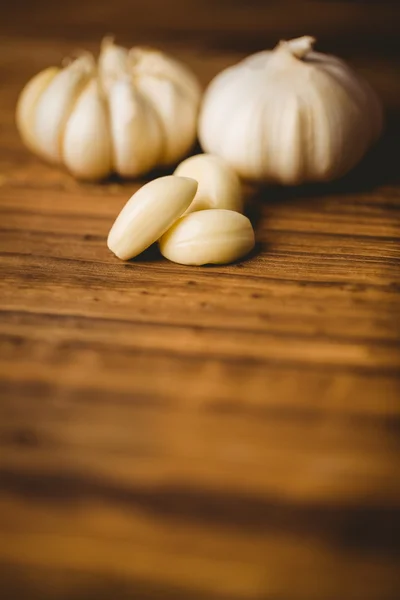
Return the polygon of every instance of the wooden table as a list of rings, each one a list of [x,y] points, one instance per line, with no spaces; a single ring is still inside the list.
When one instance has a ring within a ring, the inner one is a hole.
[[[226,267],[191,268],[166,262],[154,250],[124,265],[106,247],[106,235],[118,211],[141,182],[90,185],[74,182],[66,173],[43,164],[24,149],[12,124],[18,90],[35,71],[58,62],[77,45],[94,48],[95,36],[111,27],[105,2],[92,22],[88,6],[75,2],[71,10],[41,1],[40,11],[17,22],[21,1],[10,7],[2,25],[0,139],[0,593],[3,600],[396,600],[400,594],[398,563],[400,548],[399,430],[400,354],[400,179],[398,110],[400,106],[400,87],[390,28],[374,5],[366,4],[358,22],[355,6],[337,8],[338,46],[382,94],[388,113],[387,136],[355,172],[337,184],[291,190],[267,189],[255,195],[248,206],[258,240],[257,252],[244,262]],[[174,52],[194,68],[205,85],[221,68],[239,59],[244,46],[261,45],[263,4],[255,2],[250,25],[242,21],[240,5],[233,2],[227,26],[207,29],[204,7],[193,14],[189,34],[178,18],[176,42],[145,21],[129,37],[123,17],[115,20],[126,43],[147,37]],[[327,11],[320,33],[331,51],[336,47]],[[359,25],[353,49],[345,15]],[[243,34],[233,45],[227,31],[239,31],[243,23]],[[375,26],[379,37],[368,45],[369,33]],[[29,22],[36,20],[42,28],[34,34]],[[81,19],[88,26],[77,31],[73,26]],[[273,21],[267,35],[281,30]]]

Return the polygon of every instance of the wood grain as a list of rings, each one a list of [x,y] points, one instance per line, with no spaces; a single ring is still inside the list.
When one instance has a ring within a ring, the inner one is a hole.
[[[27,4],[18,1],[9,7],[2,24],[0,139],[0,580],[3,598],[26,600],[396,600],[400,594],[399,566],[400,502],[399,468],[400,396],[400,273],[399,82],[394,51],[398,35],[389,19],[392,3],[306,3],[315,7],[296,24],[295,12],[253,1],[247,13],[240,2],[215,2],[213,23],[208,15],[209,3],[190,2],[191,23],[174,1],[167,20],[139,12],[129,35],[125,2],[86,4],[71,2],[64,7],[40,0],[34,18],[15,21],[12,17]],[[123,36],[154,39],[189,62],[205,85],[218,71],[267,38],[279,37],[284,21],[289,29],[317,27],[332,50],[345,47],[354,64],[378,90],[387,108],[388,122],[384,139],[352,174],[336,184],[284,190],[272,187],[249,195],[248,211],[256,228],[257,250],[244,262],[224,267],[189,268],[167,262],[153,249],[124,265],[106,247],[106,235],[118,211],[141,182],[112,181],[102,185],[82,184],[37,160],[23,148],[14,128],[13,113],[18,91],[34,72],[59,60],[79,43],[90,48],[108,25]],[[157,13],[155,0],[145,5]]]

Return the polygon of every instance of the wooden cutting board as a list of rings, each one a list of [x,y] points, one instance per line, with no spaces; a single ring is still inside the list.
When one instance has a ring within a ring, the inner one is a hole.
[[[400,492],[399,488],[400,238],[399,129],[390,115],[387,136],[360,168],[339,184],[290,190],[265,189],[249,199],[249,213],[256,228],[257,252],[238,265],[192,268],[168,263],[154,249],[128,264],[118,261],[106,248],[106,235],[117,213],[141,182],[88,185],[75,182],[66,173],[43,164],[21,146],[12,120],[18,91],[34,72],[59,60],[72,49],[69,43],[8,36],[3,38],[1,56],[0,235],[0,587],[6,600],[148,600],[395,600],[400,592],[398,574]],[[394,60],[383,57],[355,62],[377,88],[391,112],[398,110],[400,93]],[[238,60],[239,54],[178,50],[206,84],[221,68]]]

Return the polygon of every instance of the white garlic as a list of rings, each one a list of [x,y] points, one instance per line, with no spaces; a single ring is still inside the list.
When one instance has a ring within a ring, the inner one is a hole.
[[[170,165],[175,163],[185,155],[192,146],[197,133],[197,123],[200,98],[200,90],[197,80],[191,72],[182,64],[165,54],[153,49],[134,48],[129,51],[129,61],[130,71],[135,79],[138,90],[153,108],[161,126],[163,145],[161,163],[165,165]]]
[[[187,265],[226,264],[235,261],[249,253],[255,245],[254,231],[248,218],[241,214],[233,211],[222,209],[209,209],[191,213],[182,217],[163,235],[159,241],[160,250],[164,257],[174,262]]]
[[[89,173],[91,178],[100,179],[108,175],[112,167],[112,139],[108,124],[107,107],[97,79],[92,78],[80,95],[65,127],[63,142],[63,161],[72,174],[79,178],[87,178]]]
[[[260,52],[225,70],[214,79],[206,92],[200,116],[199,139],[204,150],[222,157],[245,179],[294,184],[310,181],[326,181],[342,176],[357,164],[382,131],[382,110],[378,99],[367,83],[338,58],[312,51],[314,38],[306,36],[289,42],[282,42],[272,51]]]
[[[70,63],[66,68],[59,71],[44,90],[38,100],[33,121],[33,133],[41,155],[50,161],[56,163],[62,163],[62,146],[65,127],[77,100],[84,87],[88,82],[94,70],[94,62],[91,56],[85,55]]]
[[[31,79],[25,87],[23,94],[21,94],[17,104],[16,115],[16,124],[22,138],[27,147],[33,152],[41,154],[37,143],[33,125],[37,103],[43,92],[47,88],[51,81],[60,70],[55,67],[50,67],[38,73],[38,74]]]
[[[239,178],[235,171],[221,158],[210,154],[200,154],[188,158],[178,165],[174,175],[190,177],[198,181],[198,189],[195,198],[186,213],[207,209],[216,208],[226,209],[241,212],[243,211],[244,203],[241,183]]]
[[[154,180],[141,187],[130,199],[123,208],[113,225],[109,233],[107,243],[110,250],[118,257],[123,260],[127,260],[139,254],[160,238],[186,210],[192,201],[197,190],[197,182],[189,178],[170,176],[165,176]]]
[[[16,120],[22,139],[30,149],[53,163],[63,164],[77,177],[85,179],[100,179],[114,172],[125,177],[137,177],[158,166],[174,164],[188,153],[196,138],[197,120],[201,91],[196,78],[186,67],[167,55],[152,49],[136,48],[130,50],[115,45],[109,40],[104,41],[97,66],[92,55],[86,54],[73,61],[63,69],[49,68],[35,76],[23,89],[17,105]]]
[[[161,161],[163,136],[157,116],[153,108],[131,84],[129,77],[124,77],[116,81],[112,86],[109,93],[109,104],[110,128],[113,146],[113,163],[115,171],[124,177],[137,176],[148,171],[154,166]]]
[[[113,37],[107,37],[102,40],[100,54],[98,60],[98,72],[102,87],[106,93],[109,93],[112,85],[120,77],[127,73],[129,68],[128,63],[129,50],[121,46],[114,44]]]

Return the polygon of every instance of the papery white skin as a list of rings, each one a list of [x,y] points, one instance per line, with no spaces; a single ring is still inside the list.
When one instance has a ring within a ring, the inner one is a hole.
[[[241,182],[237,174],[222,158],[209,154],[200,154],[188,158],[178,165],[174,174],[180,176],[191,177],[197,181],[199,185],[195,198],[186,213],[208,209],[225,209],[242,212],[244,207],[244,201]]]
[[[159,136],[162,142],[162,151],[158,162],[163,165],[172,165],[189,152],[196,134],[197,125],[198,105],[178,87],[168,79],[151,76],[143,75],[136,80],[137,88],[153,109],[158,119],[161,129]],[[180,135],[176,135],[179,130]]]
[[[17,107],[16,120],[22,139],[31,150],[52,162],[65,165],[76,177],[96,180],[115,172],[124,177],[136,177],[158,166],[174,164],[186,155],[195,142],[197,131],[197,121],[201,92],[195,76],[186,67],[170,57],[153,49],[135,48],[130,50],[116,45],[109,38],[103,42],[97,67],[92,55],[83,55],[62,69],[50,68],[38,74],[25,87],[20,96]],[[91,152],[94,156],[86,156],[85,152]],[[92,134],[92,145],[88,142]]]
[[[100,179],[107,176],[112,168],[112,143],[111,134],[108,123],[107,107],[97,79],[93,78],[89,82],[78,98],[65,129],[63,140],[63,159],[66,166],[74,176],[84,179]]]
[[[376,95],[367,83],[338,58],[312,51],[313,38],[307,36],[288,42],[282,42],[272,51],[260,52],[225,70],[213,80],[205,94],[199,121],[199,139],[204,151],[223,157],[243,178],[287,184],[298,184],[308,181],[326,181],[340,177],[354,167],[380,135],[382,128],[382,108]]]
[[[201,94],[201,89],[198,81],[194,74],[184,64],[170,56],[156,49],[143,47],[134,47],[129,50],[129,63],[131,71],[137,75],[150,75],[168,80],[176,86],[195,103],[199,101]]]
[[[17,104],[16,115],[16,124],[22,138],[27,147],[33,152],[40,153],[40,150],[36,141],[36,137],[34,131],[34,121],[37,104],[42,94],[59,71],[58,67],[50,67],[38,73],[38,74],[31,79],[25,87],[23,94],[21,94]]]
[[[33,121],[33,130],[37,146],[42,156],[52,162],[58,163],[62,162],[62,143],[65,126],[77,99],[92,75],[94,70],[94,63],[91,55],[83,55],[58,72],[43,92],[38,100]]]
[[[137,47],[130,50],[129,55],[129,68],[136,86],[147,99],[154,109],[159,119],[162,128],[163,138],[163,149],[160,163],[166,165],[174,164],[189,151],[193,144],[197,131],[197,121],[201,92],[197,79],[185,66],[172,58],[154,49]]]
[[[100,80],[102,87],[107,94],[110,91],[112,84],[120,77],[124,75],[128,72],[128,64],[129,50],[121,46],[114,44],[112,37],[107,37],[102,40],[101,49],[98,61],[98,71]]]
[[[159,162],[162,150],[163,137],[160,123],[153,108],[136,88],[132,86],[128,76],[122,79],[118,79],[111,87],[109,95],[110,126],[113,145],[113,162],[115,171],[124,177],[134,177],[142,174],[149,170]]]
[[[222,209],[209,209],[188,214],[182,217],[163,235],[159,241],[160,250],[163,256],[174,262],[187,265],[224,264],[233,262],[247,255],[253,248],[255,244],[254,231],[248,218],[241,214],[234,211]]]
[[[181,216],[191,203],[197,190],[197,182],[189,178],[170,176],[165,176],[154,180],[144,185],[133,195],[120,212],[109,233],[107,243],[110,250],[118,257],[123,260],[127,260],[139,254],[161,237],[170,226]]]

